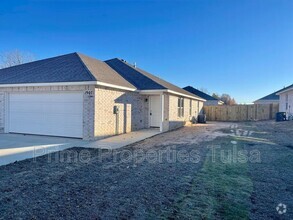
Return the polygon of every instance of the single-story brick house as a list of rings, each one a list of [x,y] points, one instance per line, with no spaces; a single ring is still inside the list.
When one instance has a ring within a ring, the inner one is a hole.
[[[285,88],[278,92],[277,95],[279,95],[280,99],[279,100],[279,111],[282,112],[286,112],[287,114],[287,116],[292,115],[293,115],[293,83],[292,85]]]
[[[183,88],[185,90],[201,98],[207,100],[204,103],[205,106],[212,106],[223,105],[224,103],[224,102],[218,99],[214,98],[214,97],[199,90],[194,88],[195,87],[189,86],[187,86]]]
[[[99,139],[114,135],[157,126],[161,131],[167,131],[185,125],[201,111],[205,100],[130,64],[123,60],[115,58],[104,62],[78,53],[69,54],[11,67],[0,70],[0,133],[19,133],[70,137],[88,139]]]

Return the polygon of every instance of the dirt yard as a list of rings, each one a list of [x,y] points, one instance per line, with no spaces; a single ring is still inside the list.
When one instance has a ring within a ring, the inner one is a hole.
[[[76,148],[0,167],[0,219],[129,219],[284,219],[293,219],[293,122],[264,122],[230,123],[212,123],[190,127],[185,127],[174,131],[162,134],[116,151]]]

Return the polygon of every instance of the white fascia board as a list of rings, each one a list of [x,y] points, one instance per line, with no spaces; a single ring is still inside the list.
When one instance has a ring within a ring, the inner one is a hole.
[[[47,83],[31,83],[13,84],[2,84],[1,83],[0,88],[15,87],[33,87],[50,86],[66,86],[83,85],[95,85],[96,83],[96,81],[89,81],[85,82],[65,82]]]
[[[98,85],[113,88],[124,90],[132,91],[136,91],[136,89],[127,87],[119,86],[112,84],[100,82],[94,81],[84,81],[82,82],[63,82],[45,83],[31,83],[13,84],[0,84],[0,88],[15,87],[33,87],[52,86],[69,86],[86,85]]]
[[[132,91],[138,91],[134,88],[132,88],[121,86],[116,85],[102,82],[98,81],[97,80],[96,85],[103,86],[111,88],[119,89],[123,90]]]
[[[157,90],[136,90],[141,94],[151,94],[149,95],[156,94],[163,94],[161,93],[165,92],[181,96],[190,98],[196,100],[205,101],[207,100],[203,99],[187,95],[182,93],[176,92],[172,90],[166,89],[161,89]]]
[[[172,90],[167,90],[168,93],[169,91],[169,93],[181,96],[190,98],[195,100],[199,100],[204,102],[207,100],[200,98],[199,98],[192,96],[187,95],[182,93],[176,92]]]
[[[292,88],[289,88],[285,90],[281,91],[275,94],[278,95],[279,95],[286,92],[293,90],[293,86]]]

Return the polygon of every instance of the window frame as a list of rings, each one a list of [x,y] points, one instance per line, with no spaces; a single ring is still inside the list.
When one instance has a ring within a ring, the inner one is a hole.
[[[178,115],[179,119],[180,118],[184,117],[184,98],[180,97],[178,97],[177,109],[178,113],[177,111]]]

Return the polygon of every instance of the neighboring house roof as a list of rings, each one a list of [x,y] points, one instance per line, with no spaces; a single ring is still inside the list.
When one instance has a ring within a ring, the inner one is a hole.
[[[279,95],[285,92],[293,90],[293,83],[292,85],[285,88],[280,91],[277,92],[277,95]]]
[[[183,88],[185,90],[191,93],[204,99],[208,101],[218,101],[222,102],[221,100],[214,98],[214,97],[207,94],[199,90],[194,88],[195,87],[189,86],[187,86]]]
[[[198,99],[202,99],[204,102],[204,99],[189,92],[166,81],[147,72],[139,68],[129,64],[125,61],[124,61],[117,58],[105,61],[111,67],[120,74],[127,80],[135,86],[140,90],[150,90],[165,89],[173,91],[182,94],[194,97]]]
[[[279,95],[277,94],[281,93],[286,90],[290,88],[291,87],[293,87],[293,84],[289,86],[279,90],[275,92],[261,98],[255,101],[255,102],[260,101],[267,101],[271,100],[274,101],[278,101],[279,99]]]
[[[191,93],[161,79],[145,71],[135,67],[117,58],[109,60],[104,62],[79,53],[72,53],[55,57],[32,62],[11,67],[2,69],[0,69],[0,86],[24,84],[55,83],[68,83],[81,82],[96,83],[102,85],[112,85],[131,90],[167,90],[168,92],[179,93],[179,95],[184,95],[205,101],[199,97]]]

